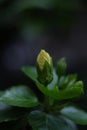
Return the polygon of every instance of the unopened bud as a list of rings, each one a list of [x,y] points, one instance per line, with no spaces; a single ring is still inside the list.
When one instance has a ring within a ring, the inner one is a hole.
[[[45,85],[49,84],[52,80],[53,78],[53,70],[52,59],[48,53],[44,50],[41,50],[37,57],[37,65],[36,63],[37,67],[38,78],[39,82],[40,82]]]
[[[65,75],[66,70],[67,66],[65,58],[60,59],[57,63],[56,70],[56,72],[59,77]]]

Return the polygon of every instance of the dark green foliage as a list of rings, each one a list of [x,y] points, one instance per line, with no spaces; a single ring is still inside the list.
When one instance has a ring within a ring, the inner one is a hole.
[[[54,130],[52,129],[59,130],[59,129],[62,130],[76,130],[75,126],[73,122],[67,119],[62,116],[58,115],[47,114],[43,112],[39,111],[32,111],[29,115],[29,122],[31,125],[32,127],[33,125],[33,130]]]
[[[83,94],[83,83],[80,81],[74,83],[73,81],[74,77],[74,75],[72,76],[71,75],[67,77],[71,77],[73,78],[71,78],[70,78],[69,83],[65,89],[61,90],[58,89],[57,81],[54,80],[54,84],[53,82],[54,86],[53,87],[49,85],[48,87],[46,86],[45,86],[39,82],[37,81],[39,80],[37,80],[35,75],[36,75],[36,71],[35,74],[34,72],[34,71],[31,72],[31,68],[30,67],[28,68],[27,66],[27,73],[26,71],[26,67],[24,68],[23,69],[23,70],[36,84],[38,88],[41,92],[47,96],[49,96],[53,98],[58,100],[62,100],[71,98],[79,96],[82,92]],[[72,79],[73,85],[72,83],[70,87],[71,80]],[[32,74],[34,74],[34,75],[34,77],[31,77]],[[55,71],[53,72],[55,73]],[[29,71],[30,73],[28,73]],[[57,74],[53,74],[55,75]]]
[[[28,122],[32,129],[35,130],[54,130],[52,129],[61,130],[77,130],[76,126],[74,123],[78,124],[85,125],[87,124],[87,113],[72,106],[70,106],[70,99],[76,98],[83,94],[83,83],[82,81],[78,81],[77,78],[76,74],[73,74],[65,75],[64,70],[61,76],[60,73],[57,73],[56,75],[55,68],[54,68],[52,73],[53,77],[53,80],[49,83],[45,84],[40,82],[38,79],[36,68],[32,67],[23,67],[22,70],[34,83],[37,88],[42,96],[43,100],[39,100],[39,95],[36,95],[33,91],[29,86],[19,85],[21,86],[14,86],[8,89],[9,90],[1,91],[0,94],[0,102],[2,102],[0,105],[1,105],[0,110],[0,122],[8,122],[18,120],[21,122],[26,121],[25,126]],[[61,65],[56,69],[60,69],[59,72],[61,69],[62,65]],[[22,127],[24,123],[20,123],[20,127]],[[47,73],[49,69],[45,69]],[[44,75],[43,73],[42,78]]]
[[[6,90],[0,98],[0,102],[6,103],[6,104],[14,106],[23,107],[33,107],[38,105],[38,100],[34,93],[33,92],[29,87],[23,86],[16,86],[15,88],[15,86],[11,88],[7,90]]]
[[[63,108],[61,111],[62,114],[71,120],[78,124],[85,125],[87,125],[87,113],[74,107],[70,106],[69,107]]]

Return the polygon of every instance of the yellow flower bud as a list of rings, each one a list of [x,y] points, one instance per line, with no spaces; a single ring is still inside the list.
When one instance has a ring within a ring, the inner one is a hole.
[[[41,50],[37,57],[37,63],[36,61],[37,65],[36,63],[37,67],[37,71],[38,77],[37,77],[39,82],[45,85],[49,84],[52,80],[53,78],[53,70],[52,59],[48,53],[44,50]]]
[[[52,59],[48,53],[44,50],[41,50],[37,58],[37,62],[41,70],[43,70],[46,60],[51,66],[52,62]]]

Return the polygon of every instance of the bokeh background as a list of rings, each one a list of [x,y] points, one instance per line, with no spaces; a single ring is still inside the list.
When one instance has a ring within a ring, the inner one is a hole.
[[[53,58],[54,65],[55,65],[57,60],[62,57],[66,58],[68,64],[68,68],[67,72],[69,73],[73,73],[74,72],[78,74],[78,79],[82,79],[84,81],[85,91],[85,95],[80,98],[75,101],[74,101],[77,106],[87,111],[87,86],[87,32],[87,0],[0,0],[0,90],[3,90],[11,86],[21,84],[30,84],[29,80],[21,71],[21,67],[25,65],[35,65],[37,54],[39,53],[40,49],[44,49],[50,53],[50,54]],[[87,127],[85,126],[78,126],[79,130],[83,129],[87,129]]]

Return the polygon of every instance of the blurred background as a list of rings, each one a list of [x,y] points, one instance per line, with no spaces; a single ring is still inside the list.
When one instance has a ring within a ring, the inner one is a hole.
[[[0,90],[3,90],[13,85],[24,84],[30,84],[28,79],[21,71],[21,67],[25,65],[35,65],[37,54],[39,53],[40,49],[44,49],[50,53],[50,54],[53,58],[54,65],[55,65],[57,60],[62,57],[65,57],[67,61],[68,65],[68,73],[74,73],[74,72],[78,74],[78,79],[82,79],[84,82],[85,90],[85,94],[79,99],[75,101],[74,102],[81,108],[82,108],[87,111],[87,92],[86,88],[87,82],[87,31],[87,0],[0,0]],[[87,129],[87,127],[85,126],[78,126],[79,129]]]

